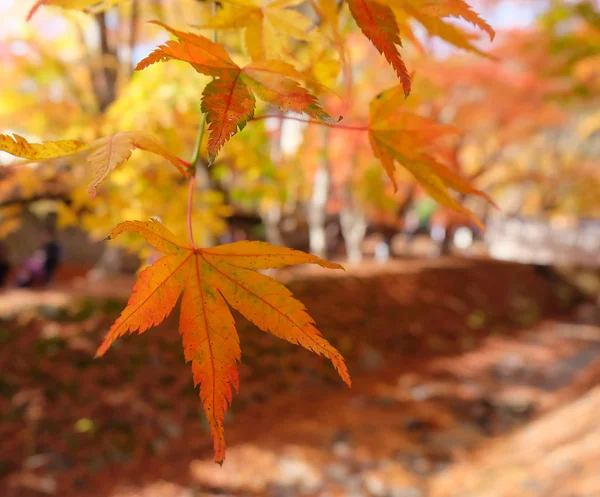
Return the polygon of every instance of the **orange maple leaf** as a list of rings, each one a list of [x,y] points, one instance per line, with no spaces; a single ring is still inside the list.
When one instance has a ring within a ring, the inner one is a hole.
[[[174,59],[190,63],[199,72],[216,78],[204,88],[201,109],[205,112],[210,134],[208,145],[209,160],[212,165],[221,147],[253,117],[255,105],[255,96],[285,111],[290,110],[299,113],[304,113],[316,119],[331,123],[335,121],[319,106],[316,97],[299,85],[295,79],[303,79],[302,74],[283,61],[257,61],[242,68],[233,61],[223,47],[202,36],[173,29],[158,21],[150,22],[162,26],[177,37],[178,41],[170,40],[157,48],[136,66],[136,70],[141,70],[156,62]]]
[[[450,17],[461,18],[487,33],[490,39],[493,40],[495,36],[495,30],[484,20],[463,0],[404,0],[401,2],[407,6],[411,6],[419,10],[422,14],[440,18],[445,17]],[[398,0],[381,0],[385,3],[393,4]]]
[[[449,168],[434,157],[432,148],[436,140],[445,136],[460,133],[455,127],[437,123],[427,118],[406,111],[401,107],[404,101],[402,88],[398,86],[385,91],[371,102],[368,131],[370,144],[374,154],[381,162],[396,191],[397,185],[394,175],[396,161],[411,173],[428,193],[439,203],[468,216],[483,229],[485,228],[473,213],[459,203],[450,194],[448,189],[467,194],[473,194],[483,197],[495,206],[494,201],[485,193],[475,188],[463,177]]]
[[[129,221],[116,225],[108,238],[113,238],[124,232],[136,232],[145,238],[147,242],[166,255],[141,272],[126,308],[112,326],[96,355],[103,355],[114,340],[128,332],[137,331],[141,333],[163,321],[170,313],[182,294],[179,331],[182,337],[186,362],[191,362],[194,383],[200,386],[200,394],[210,426],[214,444],[215,461],[221,464],[225,456],[224,423],[225,413],[232,400],[232,387],[237,391],[239,384],[237,365],[241,357],[238,334],[227,303],[260,328],[292,343],[300,345],[330,359],[343,381],[350,385],[350,377],[342,356],[318,331],[302,303],[295,299],[286,287],[266,276],[253,271],[306,263],[311,263],[334,269],[344,268],[303,252],[256,241],[243,241],[205,249],[195,249],[179,242],[171,232],[159,222],[152,220],[147,222]]]

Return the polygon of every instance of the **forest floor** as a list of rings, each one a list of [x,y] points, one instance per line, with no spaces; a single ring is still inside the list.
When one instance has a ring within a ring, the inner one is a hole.
[[[212,463],[212,444],[198,395],[183,357],[174,314],[162,325],[139,336],[121,338],[101,360],[92,356],[111,322],[121,310],[133,283],[132,277],[90,284],[76,279],[45,291],[10,290],[0,295],[0,497],[60,496],[113,497],[303,496],[310,497],[598,497],[600,491],[600,313],[597,304],[586,301],[568,283],[528,266],[494,261],[445,258],[433,260],[398,261],[383,265],[368,262],[342,273],[303,268],[276,273],[307,306],[324,335],[344,354],[353,378],[352,390],[345,387],[326,360],[261,332],[236,315],[242,346],[241,387],[226,421],[227,457],[222,468]]]

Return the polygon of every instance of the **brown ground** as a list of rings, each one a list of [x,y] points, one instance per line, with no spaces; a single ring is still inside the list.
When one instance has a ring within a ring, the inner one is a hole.
[[[118,341],[103,359],[92,360],[95,349],[131,287],[131,279],[38,292],[8,292],[0,297],[0,431],[0,496],[185,497],[213,495],[427,497],[595,497],[600,495],[600,431],[594,415],[600,406],[600,391],[592,389],[600,377],[600,323],[594,305],[577,303],[576,292],[566,284],[548,280],[528,266],[497,262],[442,259],[434,261],[404,261],[381,266],[366,264],[337,275],[315,269],[277,273],[307,306],[322,331],[346,356],[355,385],[349,391],[321,358],[271,337],[238,318],[243,354],[240,391],[225,427],[229,453],[222,469],[210,462],[212,446],[199,400],[183,358],[174,315],[160,328]]]

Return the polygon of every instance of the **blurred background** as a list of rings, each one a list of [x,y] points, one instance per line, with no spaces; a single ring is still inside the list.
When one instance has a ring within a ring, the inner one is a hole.
[[[236,315],[242,344],[241,387],[226,421],[228,453],[222,469],[212,463],[212,443],[198,394],[184,361],[175,316],[139,337],[123,338],[100,361],[92,358],[106,330],[125,305],[139,269],[157,258],[139,237],[104,241],[111,228],[122,220],[157,218],[178,235],[186,233],[187,185],[161,157],[137,152],[89,198],[87,165],[71,158],[24,164],[0,151],[0,420],[0,496],[190,497],[194,496],[589,497],[600,495],[600,388],[600,169],[600,3],[596,1],[518,0],[472,0],[472,6],[497,32],[493,42],[465,21],[424,16],[409,1],[398,14],[404,58],[414,81],[406,109],[461,130],[438,148],[439,158],[497,201],[498,210],[479,197],[459,197],[488,227],[485,233],[465,217],[435,203],[406,170],[398,167],[396,195],[362,131],[313,126],[259,103],[255,114],[276,116],[252,122],[226,145],[212,167],[202,161],[194,207],[194,231],[202,246],[254,238],[307,251],[345,264],[346,274],[304,267],[272,272],[304,302],[323,333],[346,357],[354,382],[352,391],[345,388],[325,360],[262,333]],[[34,1],[0,0],[0,133],[17,133],[32,141],[76,139],[87,141],[125,129],[154,132],[178,157],[191,158],[200,121],[200,94],[209,80],[184,63],[157,64],[137,73],[134,65],[168,37],[164,30],[146,22],[158,18],[174,28],[212,35],[213,3],[195,0],[127,0],[97,15],[42,6],[29,23],[24,20]],[[357,28],[345,5],[340,5],[338,27],[321,27],[312,2],[253,2],[274,19],[286,5],[295,9],[295,28],[277,34],[276,57],[291,61],[311,80],[334,90],[318,93],[325,109],[349,123],[367,123],[371,99],[398,82],[393,71]],[[216,29],[216,35],[238,62],[245,60],[243,29]],[[216,8],[240,8],[225,1]]]

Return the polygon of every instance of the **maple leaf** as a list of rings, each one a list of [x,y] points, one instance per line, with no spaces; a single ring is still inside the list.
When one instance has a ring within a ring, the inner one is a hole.
[[[10,135],[0,134],[0,150],[15,156],[32,160],[41,160],[62,157],[78,153],[86,149],[88,145],[86,143],[76,140],[48,141],[40,143],[30,143],[23,137],[17,134]]]
[[[494,29],[484,20],[463,0],[380,0],[384,3],[391,5],[396,5],[409,7],[420,12],[425,15],[439,18],[446,17],[450,17],[461,18],[476,27],[487,33],[492,42],[496,34]]]
[[[67,9],[85,11],[89,13],[96,13],[101,12],[117,4],[120,0],[42,0],[38,0],[30,10],[27,16],[27,20],[29,21],[39,8],[44,5],[51,6],[55,6]]]
[[[300,4],[305,0],[277,0],[265,3],[260,0],[227,0],[223,5],[222,9],[205,25],[198,27],[223,30],[224,29],[245,29],[244,35],[246,48],[250,56],[254,60],[272,59],[281,56],[289,46],[288,40],[290,37],[300,40],[308,40],[308,32],[311,26],[311,21],[299,12],[290,8]]]
[[[368,132],[370,144],[374,154],[381,162],[396,191],[397,185],[394,176],[395,162],[397,162],[411,173],[428,193],[439,203],[468,216],[481,227],[485,228],[471,211],[462,206],[449,192],[448,188],[461,193],[478,195],[495,204],[489,196],[473,187],[467,180],[437,160],[431,153],[432,144],[441,137],[458,133],[457,128],[439,124],[427,118],[404,111],[401,107],[404,100],[403,88],[398,86],[384,92],[371,102]]]
[[[401,46],[401,40],[399,34],[399,30],[394,13],[390,7],[379,2],[370,0],[347,0],[350,11],[360,29],[380,53],[384,55],[395,71],[401,82],[404,90],[405,96],[409,96],[411,89],[411,80],[407,69],[399,53],[397,46]]]
[[[88,163],[92,167],[94,175],[93,179],[88,189],[91,199],[95,198],[96,192],[96,187],[115,169],[127,161],[130,157],[134,149],[138,148],[161,156],[166,159],[179,170],[182,174],[187,175],[182,165],[182,161],[168,151],[156,137],[148,133],[135,131],[131,132],[119,132],[96,140],[89,145],[91,152],[87,159]]]
[[[436,35],[457,46],[484,55],[481,51],[471,44],[466,35],[452,25],[444,23],[440,18],[447,17],[462,18],[487,33],[492,41],[495,33],[491,26],[472,10],[468,4],[462,0],[347,0],[350,11],[360,29],[380,53],[384,55],[397,74],[404,89],[405,97],[410,94],[411,86],[410,76],[398,49],[402,44],[400,34],[398,13],[403,12],[416,19],[432,34]],[[410,39],[417,41],[408,22],[402,19],[401,23]]]
[[[194,384],[200,384],[200,396],[209,422],[214,444],[215,461],[221,464],[225,456],[224,423],[225,413],[232,400],[233,388],[237,391],[239,384],[237,365],[241,357],[239,340],[228,304],[263,331],[304,347],[330,359],[343,381],[350,385],[350,378],[342,356],[318,331],[302,303],[293,298],[290,291],[281,284],[255,271],[298,264],[311,263],[334,269],[344,268],[302,252],[261,242],[242,241],[205,249],[193,248],[180,243],[166,227],[155,220],[147,221],[127,221],[113,228],[109,238],[113,238],[124,232],[134,232],[144,237],[149,244],[166,255],[141,272],[126,308],[112,326],[96,355],[102,356],[114,340],[128,332],[141,333],[163,321],[171,312],[182,293],[179,331],[182,337],[186,362],[191,362]]]
[[[411,17],[416,20],[432,35],[437,36],[456,47],[473,52],[486,58],[495,59],[493,56],[478,49],[471,41],[476,36],[466,33],[456,26],[448,23],[437,17],[426,15],[419,11],[409,7],[404,8],[404,17]],[[402,31],[415,43],[416,39],[408,22],[401,23],[399,20],[402,14],[399,10],[396,14],[396,18]]]
[[[77,140],[47,141],[40,143],[30,143],[24,138],[16,134],[13,136],[0,134],[0,150],[21,158],[38,161],[63,157],[83,152],[89,152],[87,162],[92,168],[94,176],[89,187],[89,193],[93,200],[96,194],[96,188],[111,172],[129,159],[133,150],[137,148],[162,156],[172,164],[183,174],[187,174],[180,159],[169,152],[156,137],[148,133],[135,131],[129,132],[120,132],[86,143]]]
[[[178,41],[170,40],[156,49],[136,66],[136,70],[141,70],[159,61],[178,60],[190,63],[197,72],[217,78],[204,88],[201,109],[206,115],[209,131],[208,152],[211,165],[222,146],[252,118],[255,106],[255,94],[261,99],[285,111],[290,110],[299,113],[304,113],[316,119],[331,123],[332,119],[319,105],[315,96],[299,85],[295,79],[302,79],[302,74],[283,61],[257,61],[242,68],[233,61],[222,46],[202,36],[173,29],[158,21],[150,21],[161,26],[176,36]]]

